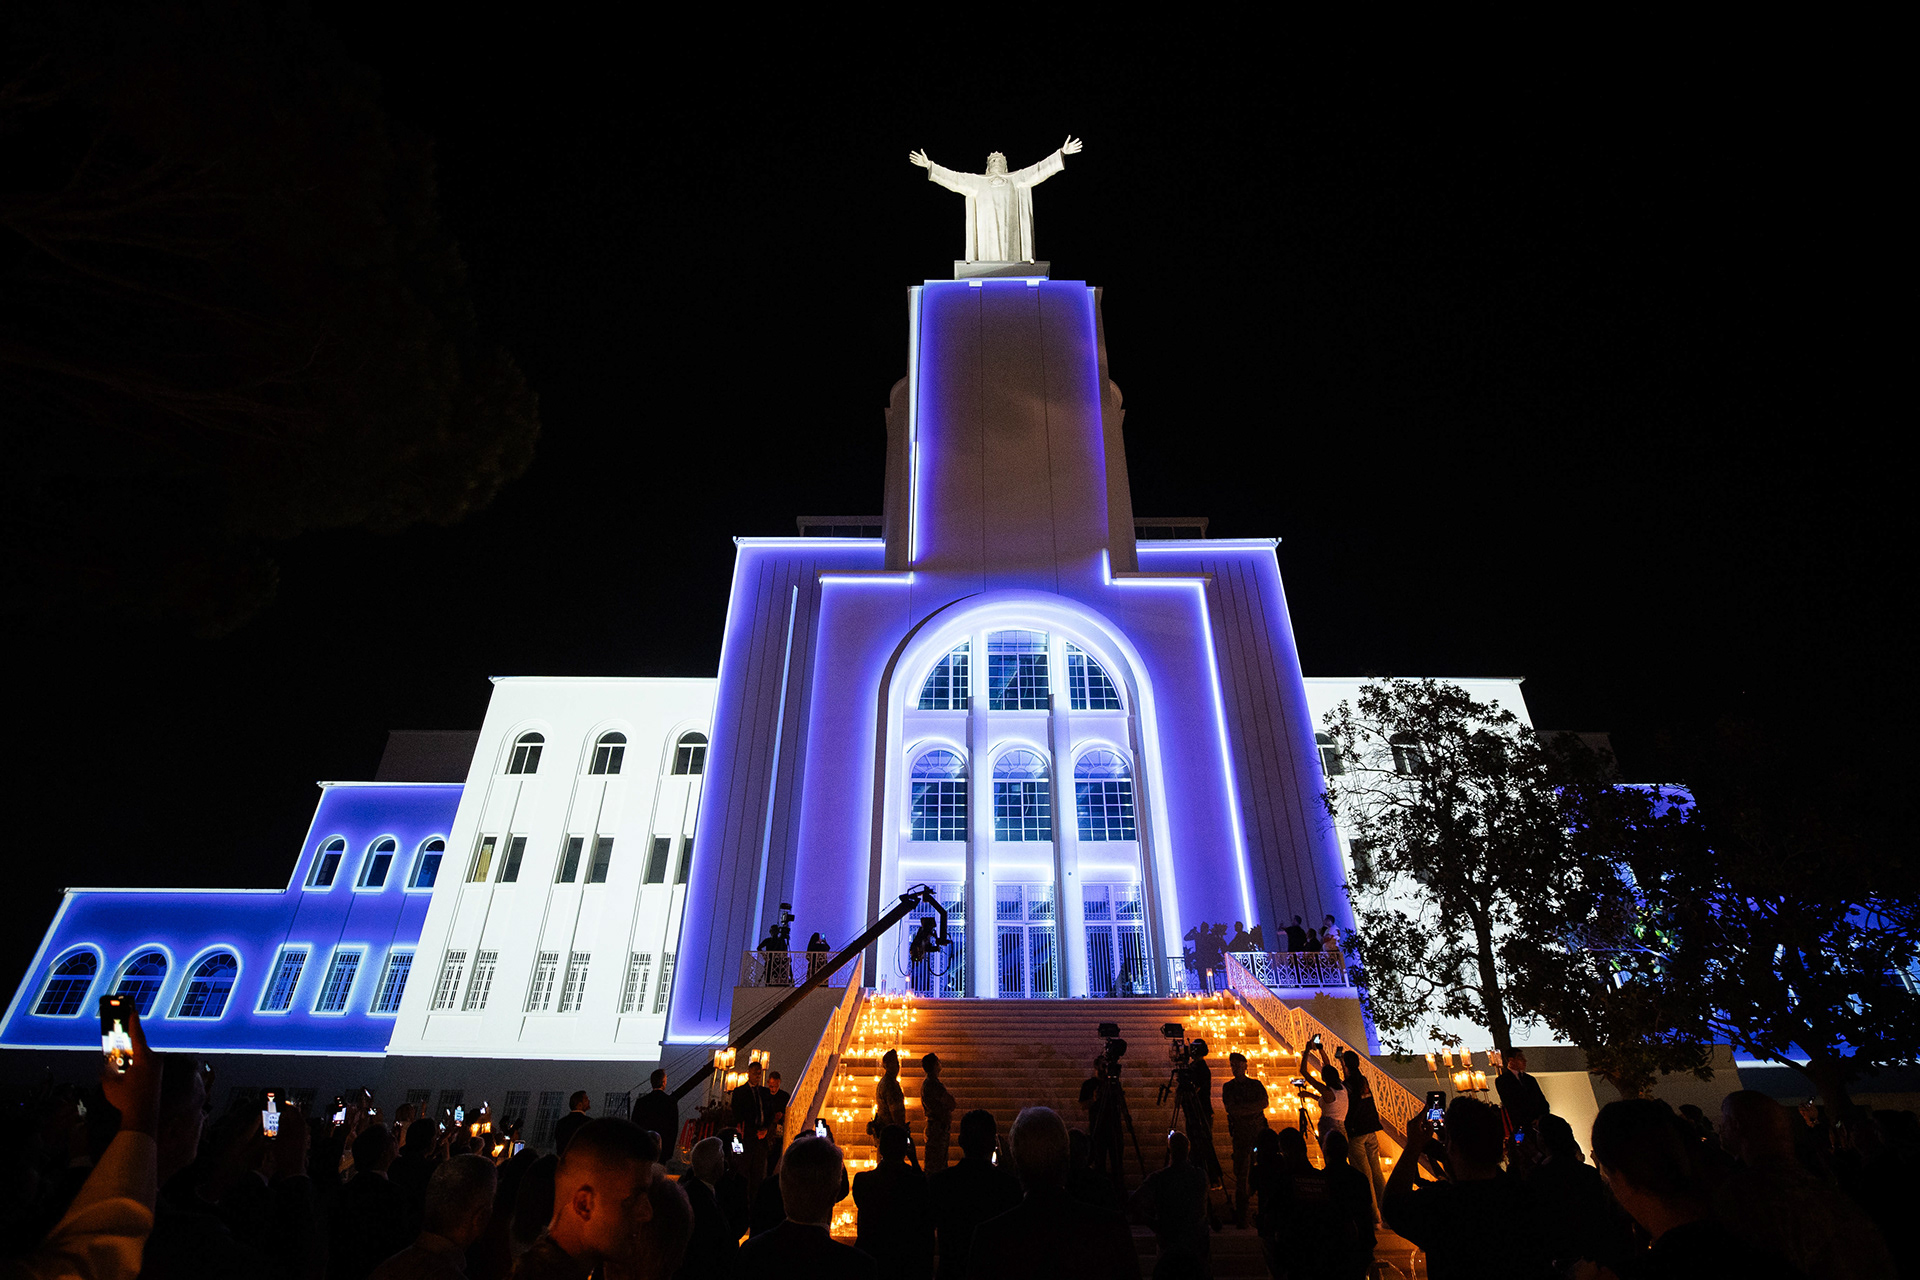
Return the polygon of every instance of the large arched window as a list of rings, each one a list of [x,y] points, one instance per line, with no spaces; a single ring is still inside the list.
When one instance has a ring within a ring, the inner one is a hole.
[[[517,739],[510,756],[506,772],[511,775],[536,774],[544,744],[544,735],[536,731],[523,734]]]
[[[941,659],[930,672],[921,690],[918,706],[919,710],[967,710],[970,704],[970,642],[960,644]]]
[[[676,775],[703,775],[708,739],[703,733],[689,731],[680,738],[676,748],[672,772]]]
[[[326,888],[333,884],[347,847],[344,837],[334,837],[325,842],[316,855],[310,869],[308,888]]]
[[[82,949],[61,958],[52,968],[47,982],[35,1007],[35,1013],[42,1016],[68,1017],[77,1015],[83,1008],[99,967],[98,957],[90,950]]]
[[[1015,749],[1007,752],[997,761],[993,773],[995,839],[1002,841],[1052,841],[1050,790],[1047,764],[1044,758],[1031,750]]]
[[[1324,732],[1317,732],[1315,738],[1324,775],[1330,777],[1344,775],[1344,768],[1338,747],[1331,735]]]
[[[1079,837],[1082,841],[1137,841],[1133,784],[1127,762],[1113,751],[1095,749],[1082,756],[1074,769]]]
[[[1094,710],[1121,710],[1121,702],[1115,685],[1100,665],[1076,646],[1069,644],[1066,649],[1069,685],[1070,708],[1077,711]]]
[[[594,775],[618,775],[621,771],[627,740],[625,733],[615,731],[603,734],[596,744],[589,772]]]
[[[397,840],[390,836],[381,838],[372,845],[363,864],[358,887],[365,889],[378,889],[384,887],[391,870],[398,849]]]
[[[123,967],[115,993],[133,1000],[139,1015],[143,1018],[149,1017],[156,998],[165,980],[169,966],[167,954],[159,949],[149,949],[139,953]]]
[[[990,710],[1050,710],[1048,636],[1043,632],[1009,630],[992,633],[988,638],[988,693]]]
[[[937,749],[927,752],[917,759],[912,769],[911,839],[917,841],[944,842],[963,842],[967,837],[967,784],[965,763],[959,755],[949,750]]]
[[[195,966],[185,983],[174,1016],[185,1018],[217,1018],[222,1015],[237,976],[239,966],[237,958],[231,952],[219,951],[206,957]]]

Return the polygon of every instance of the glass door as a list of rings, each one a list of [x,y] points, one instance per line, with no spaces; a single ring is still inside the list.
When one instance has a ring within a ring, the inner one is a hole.
[[[1097,998],[1151,995],[1153,970],[1147,953],[1143,903],[1139,883],[1083,885],[1083,902],[1088,963],[1088,994]]]
[[[997,934],[998,994],[1001,998],[1050,998],[1058,995],[1053,888],[1050,884],[995,884],[995,914]]]

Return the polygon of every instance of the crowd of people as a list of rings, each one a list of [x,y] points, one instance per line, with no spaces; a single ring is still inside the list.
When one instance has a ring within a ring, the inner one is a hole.
[[[886,1055],[874,1098],[875,1167],[853,1174],[826,1127],[788,1137],[786,1093],[754,1067],[728,1100],[728,1125],[692,1144],[683,1169],[672,1159],[679,1113],[659,1070],[631,1119],[593,1116],[584,1092],[556,1127],[552,1154],[522,1143],[511,1128],[480,1134],[421,1115],[379,1116],[364,1097],[323,1116],[284,1105],[271,1135],[251,1094],[215,1116],[211,1072],[191,1057],[151,1053],[136,1022],[129,1068],[105,1071],[95,1091],[48,1090],[5,1125],[0,1276],[87,1278],[281,1276],[310,1280],[708,1280],[817,1276],[932,1280],[1139,1276],[1132,1224],[1152,1231],[1156,1280],[1206,1276],[1224,1218],[1255,1230],[1278,1280],[1377,1276],[1375,1245],[1383,1225],[1423,1251],[1428,1276],[1599,1280],[1712,1275],[1873,1278],[1912,1274],[1917,1258],[1899,1219],[1920,1181],[1920,1129],[1911,1113],[1862,1113],[1835,1124],[1748,1090],[1727,1096],[1717,1125],[1696,1109],[1639,1099],[1606,1105],[1592,1126],[1588,1153],[1513,1053],[1502,1070],[1499,1107],[1465,1096],[1408,1128],[1408,1157],[1383,1170],[1381,1118],[1358,1055],[1308,1048],[1301,1069],[1320,1103],[1313,1135],[1268,1122],[1269,1093],[1237,1053],[1216,1096],[1225,1112],[1230,1166],[1216,1152],[1212,1074],[1204,1041],[1191,1041],[1175,1074],[1177,1125],[1141,1150],[1110,1045],[1083,1089],[1084,1129],[1046,1107],[1026,1107],[1005,1134],[989,1110],[957,1111],[934,1054],[924,1058],[918,1142],[894,1053]],[[834,1206],[852,1198],[854,1242],[833,1238]],[[1141,1176],[1129,1194],[1124,1132]]]

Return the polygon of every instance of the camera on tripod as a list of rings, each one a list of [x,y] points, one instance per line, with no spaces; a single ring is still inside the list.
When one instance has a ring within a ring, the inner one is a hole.
[[[1190,1046],[1185,1036],[1183,1023],[1165,1023],[1160,1029],[1160,1034],[1168,1041],[1168,1054],[1171,1067],[1169,1078],[1161,1084],[1158,1095],[1158,1103],[1164,1103],[1170,1095],[1178,1095],[1182,1084],[1182,1075],[1190,1063]]]
[[[1104,1062],[1108,1077],[1117,1078],[1120,1070],[1120,1060],[1126,1052],[1127,1044],[1126,1040],[1120,1037],[1120,1030],[1118,1024],[1113,1022],[1103,1022],[1097,1025],[1096,1034],[1104,1040],[1104,1046],[1098,1060]]]
[[[780,913],[777,924],[770,930],[770,936],[775,945],[772,949],[779,951],[791,951],[791,927],[796,918],[791,908],[791,903],[779,902]]]

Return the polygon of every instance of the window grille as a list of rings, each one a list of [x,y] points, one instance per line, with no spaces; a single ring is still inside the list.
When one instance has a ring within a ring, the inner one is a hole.
[[[569,836],[566,840],[557,877],[557,883],[573,883],[578,875],[582,852],[584,847],[584,836]]]
[[[527,840],[525,835],[515,835],[510,837],[500,879],[501,883],[513,883],[517,881],[524,856]]]
[[[959,645],[936,663],[923,685],[918,705],[919,710],[967,710],[970,704],[970,642]]]
[[[636,1013],[643,1011],[652,961],[652,953],[631,953],[622,993],[620,1008],[621,1013]]]
[[[697,732],[689,732],[681,737],[677,746],[672,771],[674,775],[686,775],[697,776],[703,774],[708,741],[705,735]]]
[[[536,1147],[549,1145],[553,1140],[555,1127],[562,1113],[565,1094],[561,1091],[541,1091],[531,1139]]]
[[[206,958],[195,968],[186,985],[176,1016],[187,1018],[219,1018],[223,1012],[238,972],[238,960],[231,953],[221,952]]]
[[[1050,710],[1047,639],[1044,633],[1025,631],[1004,631],[991,634],[988,640],[988,690],[990,710]]]
[[[915,763],[912,771],[911,838],[916,841],[961,842],[967,838],[968,801],[965,764],[960,756],[950,751],[937,749],[924,753]]]
[[[346,849],[345,838],[336,837],[327,841],[316,856],[310,872],[309,887],[327,888],[333,884]]]
[[[1083,841],[1135,841],[1137,836],[1133,786],[1127,763],[1113,752],[1095,749],[1082,757],[1074,771],[1079,838]]]
[[[261,1005],[262,1012],[284,1012],[290,1009],[309,954],[308,948],[284,948],[277,960]]]
[[[414,957],[412,952],[396,951],[389,955],[371,1010],[375,1014],[396,1014],[400,1009]]]
[[[607,881],[614,844],[614,837],[602,835],[596,837],[587,879],[587,884],[599,884]]]
[[[436,988],[432,1007],[434,1011],[454,1009],[461,985],[467,960],[467,952],[463,950],[447,952]]]
[[[472,974],[468,982],[463,1009],[469,1011],[486,1009],[499,955],[496,950],[482,950],[476,952]]]
[[[361,951],[336,951],[329,964],[320,994],[313,1009],[317,1013],[337,1013],[345,1010],[362,957]]]
[[[139,955],[124,967],[116,993],[134,1000],[139,1014],[142,1018],[149,1016],[169,968],[167,956],[160,950],[149,950]],[[299,954],[303,963],[306,954],[303,949]]]
[[[609,1092],[605,1093],[602,1115],[606,1117],[631,1118],[631,1092]],[[678,1135],[673,1135],[676,1140]]]
[[[506,1092],[502,1116],[503,1121],[507,1123],[522,1122],[527,1118],[530,1092],[525,1090],[510,1090]]]
[[[445,841],[434,837],[423,844],[417,857],[410,887],[417,889],[429,889],[434,886],[445,851]]]
[[[595,747],[590,773],[594,775],[618,775],[621,771],[627,739],[622,732],[609,732],[601,737]]]
[[[55,965],[35,1009],[36,1014],[43,1016],[73,1016],[79,1012],[98,972],[99,960],[93,952],[82,950],[67,956]]]
[[[668,1002],[675,963],[675,953],[664,953],[659,980],[652,1012],[656,1014],[664,1013]]]
[[[542,752],[545,737],[537,732],[530,732],[520,736],[514,745],[506,772],[511,775],[536,774]]]
[[[560,1013],[577,1012],[584,1004],[584,992],[590,961],[590,953],[571,952],[558,1007]]]
[[[1077,647],[1068,645],[1067,652],[1070,704],[1071,710],[1121,710],[1121,704],[1116,687],[1100,665]]]
[[[1017,749],[1004,754],[995,766],[993,786],[995,817],[995,839],[1002,841],[1050,841],[1052,837],[1050,791],[1045,760],[1033,751]]]
[[[548,1010],[551,1006],[554,986],[558,975],[559,952],[540,952],[538,957],[526,1004],[526,1010],[531,1012]]]

